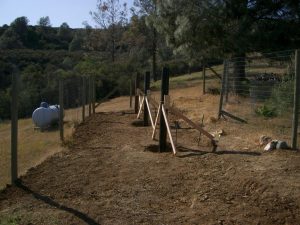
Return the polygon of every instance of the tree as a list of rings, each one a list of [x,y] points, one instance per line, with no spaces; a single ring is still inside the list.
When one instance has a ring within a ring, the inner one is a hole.
[[[146,23],[151,31],[151,39],[152,45],[151,49],[152,59],[152,72],[154,81],[158,80],[157,79],[157,33],[156,29],[154,25],[154,21],[156,20],[157,9],[156,5],[157,5],[156,0],[135,0],[134,2],[134,6],[139,8],[139,14],[142,15],[147,16],[147,18]]]
[[[75,34],[75,35],[72,41],[70,42],[69,47],[69,51],[77,51],[82,50],[83,40],[78,34]]]
[[[23,48],[23,45],[20,37],[12,28],[8,28],[0,38],[0,49],[12,49]]]
[[[239,63],[234,64],[235,77],[237,78],[234,84],[238,86],[245,76],[245,65],[244,61],[245,53],[256,51],[268,51],[299,46],[299,29],[295,28],[299,25],[299,2],[291,0],[268,1],[262,0],[241,0],[221,1],[203,0],[204,1],[193,0],[189,1],[181,0],[158,1],[158,17],[155,22],[156,28],[165,35],[167,42],[177,51],[185,54],[192,58],[219,56],[239,57]]]
[[[123,27],[127,25],[127,10],[126,8],[127,6],[125,2],[121,7],[119,0],[98,0],[97,5],[97,10],[93,12],[89,12],[95,22],[100,26],[100,28],[107,30],[109,32],[110,40],[111,44],[110,49],[112,60],[114,63],[115,59],[116,43],[120,38],[121,35],[120,32]]]
[[[38,20],[37,25],[41,27],[51,27],[51,24],[49,16],[45,16],[47,17],[42,17]]]
[[[64,24],[63,22],[59,28],[58,33],[59,38],[62,40],[69,42],[71,39],[72,41],[72,31],[69,26],[65,21]]]

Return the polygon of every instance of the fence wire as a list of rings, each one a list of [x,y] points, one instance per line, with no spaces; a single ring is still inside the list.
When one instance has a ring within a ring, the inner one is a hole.
[[[225,68],[226,70],[223,79],[223,95],[222,110],[236,117],[246,121],[249,125],[250,130],[252,125],[261,135],[266,135],[270,136],[274,139],[284,140],[291,143],[292,115],[293,115],[295,68],[295,53],[292,49],[291,51],[286,51],[263,54],[257,54],[249,57],[235,58],[227,61]]]

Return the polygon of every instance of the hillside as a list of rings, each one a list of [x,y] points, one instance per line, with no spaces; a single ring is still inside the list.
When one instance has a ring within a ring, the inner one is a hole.
[[[53,156],[37,167],[30,169],[26,175],[22,177],[20,185],[9,187],[0,193],[0,219],[10,224],[297,224],[300,220],[299,184],[300,157],[298,152],[282,150],[266,153],[254,141],[260,135],[256,129],[230,121],[221,121],[213,123],[205,119],[205,128],[211,131],[222,128],[226,131],[227,135],[221,138],[219,147],[216,153],[211,153],[211,147],[204,137],[197,146],[198,133],[180,121],[182,129],[178,130],[178,153],[175,157],[170,153],[157,153],[157,142],[151,140],[152,128],[140,126],[135,116],[128,107],[128,98],[121,97],[102,104],[99,112],[77,127],[68,149]],[[205,118],[216,115],[218,96],[208,95],[202,96],[199,82],[197,86],[170,90],[170,94],[178,107],[184,108],[184,113],[195,121],[200,117],[199,113],[205,113]],[[243,132],[249,135],[242,143]],[[155,98],[160,93],[152,93]]]

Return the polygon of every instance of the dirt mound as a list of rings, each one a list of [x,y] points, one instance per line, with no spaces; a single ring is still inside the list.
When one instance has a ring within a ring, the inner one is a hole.
[[[78,126],[68,151],[57,154],[50,158],[40,165],[30,170],[26,176],[22,177],[20,185],[7,188],[0,195],[0,221],[16,221],[16,224],[167,224],[300,224],[300,178],[300,157],[298,153],[281,151],[261,154],[260,152],[219,150],[215,153],[211,153],[209,146],[197,146],[194,141],[195,134],[187,130],[183,130],[178,133],[182,145],[177,157],[170,153],[155,153],[145,149],[150,146],[155,150],[158,143],[151,140],[151,128],[131,125],[136,115],[120,113],[100,113],[87,119],[85,123]]]

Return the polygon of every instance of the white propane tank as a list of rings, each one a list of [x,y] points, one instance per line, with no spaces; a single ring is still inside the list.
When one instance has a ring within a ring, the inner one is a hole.
[[[41,107],[35,109],[32,115],[32,119],[36,127],[42,128],[46,128],[59,121],[59,106],[57,105],[52,105],[48,107],[48,104],[42,103],[41,102]]]

